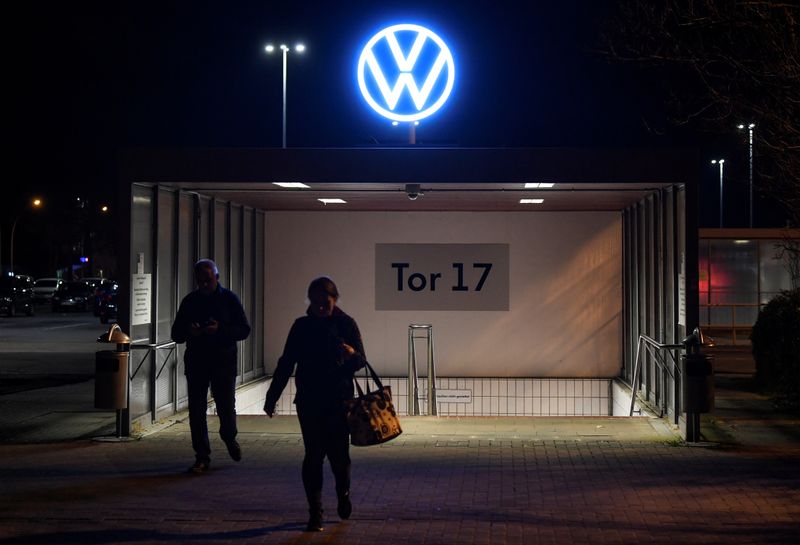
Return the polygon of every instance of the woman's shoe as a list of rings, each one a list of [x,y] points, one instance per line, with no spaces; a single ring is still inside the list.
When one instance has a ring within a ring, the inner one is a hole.
[[[188,469],[188,473],[196,474],[200,474],[205,473],[210,470],[210,461],[207,460],[197,459],[193,465]]]
[[[349,490],[337,494],[338,500],[337,508],[337,512],[339,516],[343,521],[349,518],[352,512],[352,505],[350,499],[350,491]]]
[[[323,530],[322,521],[322,512],[311,512],[309,518],[306,528],[306,532],[320,532]]]

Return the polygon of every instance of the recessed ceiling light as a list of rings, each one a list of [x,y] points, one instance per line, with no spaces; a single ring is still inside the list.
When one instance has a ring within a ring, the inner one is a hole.
[[[519,203],[524,204],[542,204],[544,201],[544,199],[520,199]]]
[[[554,183],[544,182],[528,182],[530,183],[525,183],[525,189],[529,189],[552,188],[555,184]]]
[[[297,182],[273,182],[274,185],[285,188],[307,189],[311,187],[303,183]]]
[[[319,201],[326,205],[329,204],[345,204],[346,202],[345,200],[338,198],[319,198],[318,201]]]

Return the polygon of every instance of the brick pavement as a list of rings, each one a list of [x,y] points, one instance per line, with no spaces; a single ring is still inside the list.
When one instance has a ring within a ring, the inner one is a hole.
[[[304,534],[305,504],[299,475],[302,446],[295,418],[242,417],[240,438],[245,458],[238,464],[224,457],[224,445],[214,436],[213,471],[196,477],[183,472],[193,458],[185,421],[129,444],[77,441],[46,444],[6,444],[0,451],[0,544],[111,544],[188,543],[215,544],[286,543],[408,544],[661,543],[797,543],[800,525],[800,448],[703,448],[683,446],[650,419],[562,418],[404,419],[406,431],[399,439],[380,447],[352,448],[354,517],[344,523],[337,520],[331,473],[326,469],[324,533]]]

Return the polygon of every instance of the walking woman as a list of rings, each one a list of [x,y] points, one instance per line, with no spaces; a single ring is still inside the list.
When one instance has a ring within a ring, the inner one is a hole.
[[[305,455],[302,466],[302,477],[309,508],[307,531],[322,531],[323,512],[321,498],[323,479],[323,462],[327,455],[336,482],[337,510],[340,519],[347,519],[351,515],[349,438],[345,402],[354,396],[353,381],[354,373],[365,366],[365,355],[359,330],[355,321],[336,306],[339,294],[335,284],[329,277],[319,277],[310,282],[307,293],[310,304],[305,316],[298,318],[292,326],[266,396],[264,409],[267,415],[273,416],[276,404],[296,365],[296,390],[295,403],[304,443]]]

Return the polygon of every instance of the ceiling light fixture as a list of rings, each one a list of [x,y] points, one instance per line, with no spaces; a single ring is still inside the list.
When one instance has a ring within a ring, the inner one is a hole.
[[[544,201],[544,199],[536,198],[532,199],[520,199],[520,204],[542,204]]]
[[[311,187],[301,182],[273,182],[273,184],[283,188],[309,189]]]
[[[345,200],[338,198],[318,198],[320,199],[316,199],[326,205],[329,204],[345,204],[346,202]]]
[[[554,183],[544,182],[528,182],[530,183],[525,183],[525,189],[534,189],[551,188],[555,185]]]

